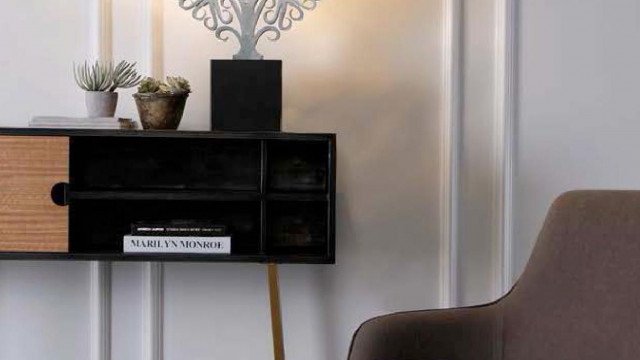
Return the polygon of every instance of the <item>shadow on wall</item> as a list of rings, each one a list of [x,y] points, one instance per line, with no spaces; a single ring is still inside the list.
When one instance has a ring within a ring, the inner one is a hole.
[[[303,97],[287,102],[297,106],[285,110],[285,128],[292,131],[338,131],[338,137],[337,266],[324,268],[319,283],[323,314],[318,314],[324,323],[325,349],[331,349],[325,358],[333,358],[345,351],[352,331],[365,319],[383,312],[423,308],[435,303],[429,297],[429,281],[426,277],[437,273],[437,232],[437,197],[430,193],[437,189],[437,148],[434,133],[438,124],[429,124],[429,113],[435,113],[437,109],[429,109],[425,98],[438,98],[438,94],[429,94],[428,89],[398,82],[366,84],[359,82],[345,84],[343,78],[334,82],[297,84],[296,88],[304,88],[306,94],[316,94],[314,98]],[[330,84],[341,83],[338,89]],[[431,288],[434,297],[436,288]]]
[[[387,1],[373,0],[364,5],[358,0],[345,0],[338,2],[325,2],[279,45],[284,51],[285,67],[285,89],[284,130],[306,132],[337,132],[338,141],[337,265],[315,270],[321,272],[320,276],[291,267],[284,268],[290,293],[310,282],[318,289],[310,290],[308,301],[320,303],[315,315],[318,329],[308,334],[310,342],[321,342],[312,348],[319,351],[310,355],[310,349],[299,349],[293,343],[301,324],[292,320],[300,317],[287,308],[287,294],[283,297],[290,358],[345,359],[352,334],[363,320],[388,312],[436,307],[438,297],[439,118],[440,82],[440,1],[412,2],[400,7]]]

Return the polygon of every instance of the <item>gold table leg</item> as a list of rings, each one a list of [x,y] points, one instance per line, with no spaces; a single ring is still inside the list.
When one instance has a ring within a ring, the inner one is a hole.
[[[284,342],[281,309],[278,274],[278,269],[277,264],[268,264],[268,279],[269,295],[271,315],[272,335],[273,339],[274,357],[275,360],[285,360]]]

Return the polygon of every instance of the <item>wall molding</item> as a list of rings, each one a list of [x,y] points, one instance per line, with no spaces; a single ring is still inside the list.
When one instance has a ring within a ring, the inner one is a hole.
[[[90,360],[111,360],[111,330],[112,268],[110,262],[95,262],[90,262]],[[111,60],[113,56],[113,7],[112,0],[94,0],[92,4],[92,12],[94,17],[92,35],[94,57],[101,60]]]
[[[456,306],[458,301],[458,227],[459,165],[461,98],[461,44],[462,4],[461,0],[445,0],[443,4],[443,68],[442,89],[443,87],[441,130],[441,151],[440,170],[441,174],[440,205],[440,306],[444,308]]]
[[[144,322],[143,327],[144,331],[143,338],[143,360],[162,360],[164,356],[163,352],[164,344],[163,346],[164,323],[163,317],[164,309],[164,265],[161,263],[145,263],[143,266],[143,288],[144,286],[143,299]]]
[[[160,263],[144,263],[143,268],[143,285],[144,289],[143,296],[144,321],[143,326],[143,360],[162,360],[164,356],[164,265]],[[145,42],[146,64],[148,73],[155,78],[163,78],[165,73],[164,64],[164,8],[162,0],[144,0],[145,28]]]
[[[495,125],[494,129],[495,153],[495,213],[494,236],[496,243],[494,255],[494,296],[498,298],[510,290],[513,279],[513,187],[515,142],[516,94],[517,61],[516,47],[517,23],[516,0],[496,0],[495,51]]]
[[[95,261],[90,263],[90,309],[91,313],[90,318],[90,337],[91,341],[90,348],[91,354],[90,359],[95,360],[110,360],[111,356],[111,264],[108,262],[97,262]]]
[[[162,0],[145,0],[144,4],[146,36],[145,36],[148,71],[153,77],[160,78],[164,78],[164,8]]]
[[[113,57],[113,5],[112,0],[93,0],[92,7],[93,17],[94,19],[92,32],[94,55],[97,59],[106,60],[111,60]]]

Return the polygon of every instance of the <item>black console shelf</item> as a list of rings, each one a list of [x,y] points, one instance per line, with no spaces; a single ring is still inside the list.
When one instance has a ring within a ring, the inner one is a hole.
[[[106,130],[0,129],[0,150],[3,145],[23,149],[41,148],[48,152],[57,151],[66,160],[65,181],[50,184],[52,196],[62,202],[66,210],[62,216],[66,225],[66,251],[47,251],[50,240],[35,241],[37,246],[15,250],[10,238],[0,239],[0,259],[25,260],[76,260],[294,263],[327,264],[335,261],[336,134],[310,134],[267,132],[112,131]],[[205,220],[225,225],[232,237],[232,255],[142,254],[125,254],[122,250],[122,237],[129,233],[130,224],[139,221],[166,221],[171,220]],[[48,171],[39,162],[38,171],[61,173],[60,164]],[[26,238],[33,235],[17,233],[17,237]],[[36,156],[36,152],[24,155],[28,159]],[[23,146],[20,139],[30,142]]]

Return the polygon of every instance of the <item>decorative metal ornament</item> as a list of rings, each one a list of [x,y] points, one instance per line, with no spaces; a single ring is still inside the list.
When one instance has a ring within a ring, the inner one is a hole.
[[[276,41],[280,39],[282,31],[290,30],[293,26],[294,22],[303,20],[305,12],[315,9],[319,0],[178,0],[181,8],[185,10],[191,10],[193,18],[204,23],[205,27],[212,31],[219,40],[228,41],[230,33],[237,38],[240,44],[240,49],[233,59],[260,60],[264,57],[256,49],[257,43],[264,35],[272,41]]]

